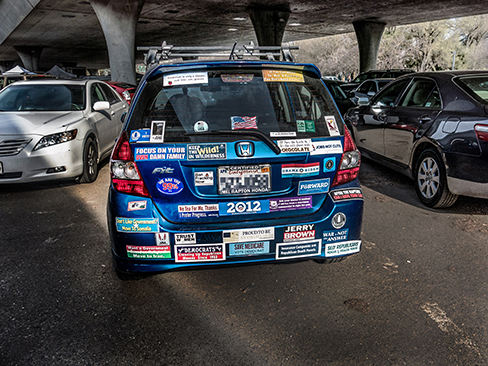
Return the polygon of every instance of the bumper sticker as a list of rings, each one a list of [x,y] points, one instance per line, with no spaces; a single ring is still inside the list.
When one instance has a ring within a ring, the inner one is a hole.
[[[341,154],[343,153],[342,142],[339,140],[335,141],[313,141],[311,145],[312,147],[312,151],[311,149],[310,155],[314,155],[337,154]]]
[[[326,179],[303,181],[299,182],[299,186],[298,193],[300,195],[308,194],[312,194],[327,193],[329,190],[330,184],[330,180],[331,179],[327,178]]]
[[[213,160],[226,159],[227,155],[226,154],[226,144],[224,143],[222,144],[207,144],[189,145],[187,146],[188,150],[188,160]]]
[[[343,230],[327,231],[323,232],[323,241],[325,244],[342,241],[347,241],[348,233],[348,229],[341,229]]]
[[[134,149],[135,159],[136,161],[157,160],[185,160],[186,154],[186,147],[171,147],[163,146],[161,147],[143,147]]]
[[[330,195],[334,201],[339,201],[357,199],[363,199],[363,195],[361,189],[357,188],[355,189],[347,189],[331,191]]]
[[[289,226],[285,227],[284,232],[283,241],[286,242],[302,240],[306,240],[315,239],[315,224],[305,224],[301,225]]]
[[[269,254],[269,241],[257,241],[259,242],[243,243],[235,243],[229,244],[229,256],[239,256],[250,255]]]
[[[273,199],[269,199],[269,212],[285,211],[303,209],[307,209],[312,208],[312,196],[304,196],[302,197],[283,198]]]
[[[321,254],[322,243],[321,239],[317,239],[319,240],[306,241],[291,243],[282,243],[276,244],[276,259],[289,259],[307,257],[312,256],[316,256]]]
[[[160,246],[156,247],[152,246],[135,246],[128,245],[126,246],[127,254],[128,258],[149,259],[172,259],[170,246]]]
[[[201,205],[179,205],[178,208],[179,219],[194,218],[198,218],[219,217],[219,204],[203,204]]]
[[[320,163],[316,162],[317,163],[299,164],[286,164],[282,165],[282,178],[305,177],[317,175],[320,173]]]
[[[224,248],[224,244],[210,244],[206,245],[175,245],[175,262],[195,262],[218,261],[222,261],[226,259],[225,254]]]
[[[158,219],[154,218],[122,218],[116,217],[116,223],[117,231],[121,232],[146,233],[155,233],[159,231]]]
[[[360,239],[355,241],[341,242],[330,244],[325,245],[325,257],[332,257],[346,255],[360,252],[361,243]]]
[[[270,240],[274,240],[274,227],[266,227],[262,228],[245,229],[235,230],[229,230],[223,231],[223,243],[235,243],[255,241]]]
[[[174,195],[180,193],[184,188],[184,187],[183,183],[179,180],[171,177],[161,179],[156,186],[159,191],[164,194],[169,195]]]
[[[150,136],[151,132],[150,129],[141,129],[137,130],[133,130],[130,136],[130,142],[133,143],[149,142],[150,140]]]

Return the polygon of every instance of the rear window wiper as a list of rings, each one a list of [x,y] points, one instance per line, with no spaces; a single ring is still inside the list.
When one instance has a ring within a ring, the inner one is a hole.
[[[251,136],[256,137],[260,139],[277,155],[281,154],[281,149],[272,139],[262,132],[255,130],[243,129],[241,130],[216,130],[204,132],[187,133],[184,135],[188,136],[209,135],[240,135]]]

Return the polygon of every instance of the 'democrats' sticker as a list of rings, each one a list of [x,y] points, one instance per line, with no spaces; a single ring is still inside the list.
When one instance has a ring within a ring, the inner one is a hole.
[[[164,75],[163,82],[163,86],[191,85],[192,84],[208,84],[208,72],[194,72],[192,73],[183,73],[167,75]]]
[[[325,257],[333,257],[351,254],[359,252],[361,247],[361,243],[360,239],[355,241],[341,242],[329,244],[325,244]]]
[[[321,254],[322,242],[319,238],[318,240],[305,241],[293,243],[280,243],[276,244],[276,259],[289,259],[307,257],[312,256],[316,256]]]
[[[205,245],[190,245],[192,246],[184,245],[175,245],[175,262],[194,262],[217,261],[221,261],[226,259],[225,257],[224,244],[209,244]]]
[[[161,143],[164,142],[165,122],[166,121],[152,121],[151,132],[150,138],[150,142],[157,142]]]
[[[169,195],[174,195],[180,193],[184,188],[184,186],[182,182],[175,178],[169,177],[167,177],[162,179],[158,182],[156,186],[159,191],[164,194]]]
[[[121,232],[134,233],[154,233],[159,232],[158,219],[154,218],[124,218],[116,217],[116,223],[117,231]]]

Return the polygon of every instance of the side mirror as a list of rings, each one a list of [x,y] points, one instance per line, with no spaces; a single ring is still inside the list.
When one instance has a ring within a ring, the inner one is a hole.
[[[366,106],[370,104],[369,98],[365,97],[360,97],[358,100],[358,106]]]
[[[110,108],[110,103],[107,101],[97,101],[93,106],[93,110],[98,111],[102,111],[111,109]]]

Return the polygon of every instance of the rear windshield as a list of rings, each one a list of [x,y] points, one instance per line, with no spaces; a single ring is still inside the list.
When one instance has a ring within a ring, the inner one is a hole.
[[[138,100],[129,123],[129,131],[148,129],[162,134],[160,141],[169,142],[200,142],[216,140],[209,132],[218,130],[257,130],[275,139],[284,138],[309,138],[343,134],[343,125],[334,103],[319,78],[294,70],[232,69],[210,70],[206,69],[159,75],[148,82]],[[218,136],[218,141],[232,141],[239,138],[231,134]]]
[[[51,85],[47,84],[37,85],[13,85],[5,89],[0,92],[0,111],[61,111],[80,110],[85,108],[85,99],[84,86],[80,85]]]
[[[488,74],[486,75],[481,75],[465,77],[460,77],[455,80],[463,89],[480,102],[486,104],[488,101]]]

